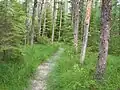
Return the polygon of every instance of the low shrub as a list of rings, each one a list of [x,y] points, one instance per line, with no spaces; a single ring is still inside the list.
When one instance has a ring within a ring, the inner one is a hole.
[[[50,44],[50,39],[48,37],[44,36],[39,36],[37,39],[37,43],[40,44]]]
[[[6,49],[0,50],[0,61],[3,62],[8,62],[15,63],[19,63],[24,61],[23,56],[22,50],[20,48],[16,47],[11,47]]]

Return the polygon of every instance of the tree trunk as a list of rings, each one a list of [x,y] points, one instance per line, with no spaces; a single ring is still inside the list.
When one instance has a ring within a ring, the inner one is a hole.
[[[38,5],[38,36],[42,35],[41,34],[41,28],[42,16],[42,12],[43,8],[44,0],[43,0],[39,2]]]
[[[86,51],[87,44],[88,40],[88,33],[90,21],[91,12],[92,4],[92,0],[88,0],[87,4],[86,13],[84,27],[84,33],[82,46],[81,51],[80,59],[80,63],[83,64],[84,62]]]
[[[71,14],[72,18],[71,16],[72,26],[72,27],[74,31],[73,25],[74,27],[74,0],[71,0]]]
[[[36,10],[37,4],[37,0],[34,0],[33,12],[32,16],[32,20],[31,31],[31,45],[35,44],[34,43],[34,31],[35,19]]]
[[[60,21],[59,32],[59,36],[58,41],[60,41],[61,33],[62,20],[62,13],[63,9],[62,5],[63,7],[62,2],[61,0],[61,4],[60,17]]]
[[[72,3],[73,7],[72,5],[73,9],[73,22],[74,36],[74,44],[76,52],[78,51],[78,36],[79,22],[79,0],[73,0]]]
[[[119,7],[119,18],[118,22],[119,22],[118,24],[119,28],[118,27],[119,31],[119,36],[120,34],[120,6]],[[119,2],[120,2],[120,1],[119,0]]]
[[[56,0],[54,0],[53,11],[53,20],[52,24],[53,22],[52,27],[52,44],[54,40],[54,38],[55,26],[55,18],[56,14],[55,16],[56,12]]]
[[[47,3],[45,3],[45,8],[44,6],[45,11],[44,16],[44,20],[43,29],[42,36],[44,36],[46,28],[46,18],[47,20],[46,15],[46,7],[47,9],[46,5],[47,7]]]
[[[25,40],[25,44],[29,44],[29,39],[30,27],[30,14],[29,12],[30,8],[30,4],[29,6],[30,2],[27,0],[26,1],[26,29]]]
[[[69,14],[68,13],[68,0],[63,1],[65,2],[65,15]]]
[[[112,0],[102,0],[102,12],[101,16],[102,14],[101,18],[102,16],[101,20],[102,18],[101,23],[101,33],[100,40],[101,38],[100,42],[100,46],[98,60],[96,70],[95,79],[100,80],[102,80],[103,76],[105,71],[107,58],[108,54],[108,50],[109,38],[110,27],[111,15],[111,6],[112,8],[111,4]]]
[[[81,34],[80,38],[82,42],[83,35],[82,37],[83,32],[84,20],[85,10],[84,9],[85,5],[85,1],[84,0],[80,0],[80,6],[79,4],[80,8],[80,23],[79,21],[80,25],[79,24],[80,28],[80,36]]]

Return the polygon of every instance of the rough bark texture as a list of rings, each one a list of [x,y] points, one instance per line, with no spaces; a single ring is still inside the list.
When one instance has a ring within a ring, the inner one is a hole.
[[[88,34],[90,21],[91,11],[92,4],[92,0],[88,0],[87,5],[85,18],[84,29],[84,33],[82,46],[80,58],[80,63],[83,64],[85,57],[86,50],[88,39]]]
[[[79,22],[79,0],[72,0],[72,8],[73,12],[72,10],[73,14],[73,23],[74,37],[74,45],[77,53],[78,49],[78,36]]]
[[[56,8],[56,0],[54,0],[53,11],[53,19],[52,32],[52,44],[54,40],[54,36],[55,24],[55,20]]]
[[[39,2],[38,5],[38,34],[40,37],[41,33],[41,28],[42,16],[42,12],[43,8],[44,0],[43,0]]]
[[[34,41],[34,30],[35,18],[36,10],[37,4],[37,0],[34,0],[33,12],[32,16],[32,20],[31,31],[31,45],[33,45]]]
[[[97,66],[96,71],[95,77],[97,80],[101,80],[103,77],[105,71],[107,58],[108,54],[108,50],[109,38],[110,27],[111,15],[111,6],[112,8],[111,3],[113,1],[109,0],[102,0],[102,12],[101,16],[102,14],[101,20],[102,18],[101,23],[101,33],[100,40],[101,38],[100,43],[100,45],[99,54]]]

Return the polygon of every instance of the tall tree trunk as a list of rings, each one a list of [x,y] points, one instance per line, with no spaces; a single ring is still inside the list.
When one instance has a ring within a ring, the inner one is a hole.
[[[52,42],[53,44],[54,38],[55,26],[55,18],[56,14],[55,16],[56,12],[56,0],[54,0],[53,11],[53,19],[52,24],[53,22],[52,27]]]
[[[37,4],[37,0],[34,0],[33,12],[32,16],[32,20],[31,31],[31,45],[35,44],[34,43],[34,31],[35,19],[36,10]]]
[[[30,41],[29,37],[30,29],[30,14],[29,12],[30,8],[30,4],[29,6],[30,2],[27,0],[26,1],[26,29],[25,40],[25,44],[29,44],[29,39]]]
[[[72,15],[71,19],[72,23],[72,28],[75,29],[73,28],[74,24],[74,0],[71,0],[71,17]]]
[[[41,26],[42,18],[42,14],[43,8],[44,0],[43,0],[39,2],[38,5],[38,36],[42,35],[41,34]]]
[[[80,8],[80,26],[79,24],[80,28],[80,36],[81,34],[80,38],[82,42],[83,35],[82,37],[83,32],[84,20],[85,10],[84,9],[85,5],[85,1],[84,0],[80,0],[80,6],[79,4]]]
[[[88,33],[90,21],[91,13],[92,4],[92,0],[88,0],[87,4],[86,13],[84,27],[84,33],[82,46],[81,51],[80,59],[80,63],[83,64],[85,58],[86,50],[88,39]]]
[[[120,5],[119,6],[119,18],[118,22],[119,22],[118,24],[119,28],[118,27],[119,31],[119,36],[120,34]],[[119,0],[119,2],[120,2],[120,1]]]
[[[69,14],[68,13],[68,0],[63,1],[65,2],[65,15]]]
[[[112,4],[111,6],[112,0],[102,0],[102,12],[101,16],[102,14],[101,23],[101,33],[100,40],[101,38],[100,42],[100,46],[98,59],[96,71],[95,77],[97,80],[101,80],[103,77],[105,71],[107,58],[108,54],[108,50],[109,38],[110,27],[111,15],[111,10]]]
[[[62,8],[63,4],[62,6],[62,0],[61,1],[61,5],[60,10],[61,8],[60,13],[60,22],[59,31],[59,35],[58,42],[60,40],[61,34],[62,22],[62,16],[63,6]]]
[[[46,21],[47,17],[46,19],[46,14],[47,2],[45,4],[44,10],[45,9],[44,17],[44,21],[43,28],[42,36],[44,36],[46,28]]]
[[[73,22],[74,36],[74,44],[76,52],[78,51],[78,36],[79,22],[79,0],[73,0],[72,3],[73,7],[72,5],[73,9]]]

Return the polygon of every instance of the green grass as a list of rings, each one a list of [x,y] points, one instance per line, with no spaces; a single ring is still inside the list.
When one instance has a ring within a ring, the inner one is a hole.
[[[33,72],[35,71],[39,64],[45,60],[50,56],[57,50],[57,46],[55,45],[34,45],[33,47],[29,46],[23,48],[22,51],[23,49],[24,58],[23,62],[19,63],[13,63],[15,64],[8,62],[10,63],[0,63],[0,90],[24,90],[24,88],[28,86],[29,81],[32,76]]]
[[[87,51],[85,62],[85,63],[82,67],[79,63],[79,55],[75,55],[71,47],[67,47],[61,58],[58,60],[53,70],[49,75],[48,86],[48,90],[119,90],[120,88],[120,56],[116,56],[110,55],[108,57],[107,69],[105,75],[105,80],[101,83],[96,82],[93,78],[96,69],[96,65],[97,57],[98,57],[97,53],[94,53]]]

